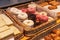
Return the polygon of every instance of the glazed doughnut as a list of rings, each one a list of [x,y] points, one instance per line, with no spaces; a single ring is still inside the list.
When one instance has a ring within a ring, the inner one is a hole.
[[[54,19],[52,17],[48,17],[48,21],[52,21]]]
[[[36,4],[32,3],[28,5],[28,8],[36,8],[37,7]]]
[[[48,5],[48,2],[43,2],[45,3],[41,3],[40,6],[44,7],[44,6]]]
[[[49,6],[48,9],[53,10],[53,9],[57,9],[57,6]]]
[[[22,14],[18,14],[18,18],[24,20],[28,18],[28,15],[25,13],[20,13]]]
[[[60,3],[56,1],[52,1],[48,3],[54,6],[60,5],[58,4]]]
[[[47,16],[47,13],[45,12],[40,12],[40,15],[44,15]]]
[[[10,12],[15,13],[13,14],[18,14],[22,13],[22,11],[14,7],[12,7],[11,9],[10,7]]]
[[[27,20],[23,21],[24,24],[30,27],[32,27],[34,24],[35,23],[31,20]]]

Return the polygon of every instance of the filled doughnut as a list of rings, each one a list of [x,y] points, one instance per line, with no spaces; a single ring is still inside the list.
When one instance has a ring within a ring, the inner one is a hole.
[[[49,6],[48,9],[53,10],[53,9],[57,9],[57,6]]]
[[[47,16],[47,13],[45,12],[40,12],[40,15],[44,15]]]
[[[24,24],[30,27],[32,27],[34,24],[35,23],[31,20],[27,20],[23,21]]]
[[[28,18],[28,15],[25,13],[21,13],[20,15],[19,13],[17,17],[20,19],[24,20]]]
[[[12,9],[11,7],[9,11],[13,13],[14,14],[18,14],[22,13],[22,11],[14,7],[12,7]]]

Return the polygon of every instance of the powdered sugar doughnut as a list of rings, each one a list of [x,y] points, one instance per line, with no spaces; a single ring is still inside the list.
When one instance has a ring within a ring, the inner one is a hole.
[[[18,14],[22,13],[22,11],[14,7],[12,7],[11,9],[10,7],[10,12],[15,13],[13,14]]]
[[[23,21],[24,24],[30,27],[32,27],[34,24],[35,23],[31,20],[27,20]]]
[[[28,15],[25,13],[20,13],[22,14],[18,14],[18,18],[24,20],[28,18]]]
[[[40,15],[44,15],[47,16],[47,13],[45,12],[40,12]]]

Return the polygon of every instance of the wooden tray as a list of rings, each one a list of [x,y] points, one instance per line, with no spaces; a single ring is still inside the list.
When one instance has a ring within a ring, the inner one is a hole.
[[[44,23],[40,25],[30,29],[31,30],[27,30],[27,27],[29,27],[21,22],[20,21],[16,16],[11,14],[12,13],[8,11],[8,9],[5,10],[7,11],[5,11],[7,15],[8,16],[9,16],[13,19],[14,19],[15,22],[21,26],[22,26],[25,31],[24,30],[25,35],[30,36],[34,36],[29,34],[33,34],[49,26],[55,23],[56,20],[53,20],[49,22]],[[27,7],[28,4],[31,4],[29,3],[24,4],[15,6],[13,6],[20,9],[26,7]],[[42,10],[44,11],[43,8]],[[39,8],[38,7],[38,9],[39,9]]]
[[[22,37],[23,35],[23,28],[18,25],[10,16],[8,16],[12,21],[14,26],[17,28],[18,28],[18,30],[22,33],[15,35],[15,38],[19,37],[17,36]],[[1,13],[5,14],[6,15],[5,13],[7,13],[2,9],[0,9]]]
[[[53,26],[52,26],[49,28],[36,35],[30,39],[28,40],[39,40],[46,36],[46,35],[50,34],[52,30],[59,28],[60,28],[60,23],[58,24],[57,24]]]

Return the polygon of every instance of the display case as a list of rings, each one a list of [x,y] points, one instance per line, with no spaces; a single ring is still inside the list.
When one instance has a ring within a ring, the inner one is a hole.
[[[54,17],[54,20],[45,22],[43,23],[38,24],[40,25],[34,25],[34,27],[32,27],[32,28],[28,26],[21,22],[21,21],[16,15],[12,14],[13,13],[8,10],[11,10],[9,9],[14,7],[21,10],[23,8],[27,8],[29,4],[31,4],[31,3],[25,3],[27,4],[18,5],[16,6],[10,7],[7,9],[6,10],[6,14],[11,17],[11,18],[15,20],[15,22],[21,26],[22,26],[25,31],[24,30],[25,35],[30,36],[32,36],[37,32],[51,25],[55,23],[56,19]],[[36,10],[39,12],[46,12],[49,17],[49,13],[48,13],[42,9],[43,8],[38,6],[38,5],[35,6],[37,6]],[[34,4],[36,3],[32,3],[32,4]]]

